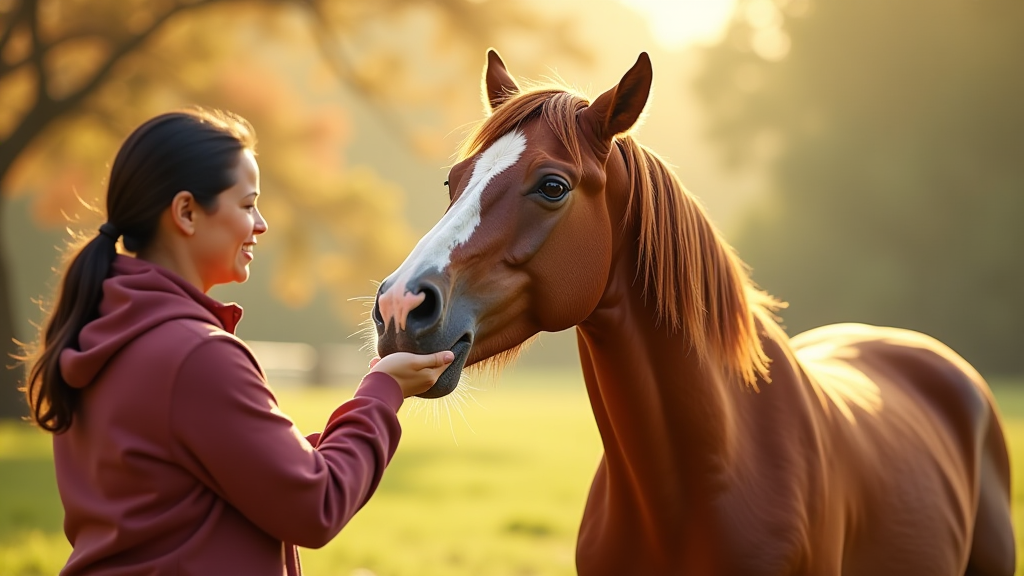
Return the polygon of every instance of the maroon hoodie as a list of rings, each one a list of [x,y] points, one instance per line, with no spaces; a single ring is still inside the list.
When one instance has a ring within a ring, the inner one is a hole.
[[[305,438],[279,407],[252,352],[232,333],[243,312],[237,305],[219,303],[174,274],[152,263],[118,255],[103,289],[100,317],[81,330],[79,350],[64,349],[59,362],[65,381],[81,390],[81,402],[70,430],[53,438],[58,487],[65,510],[65,532],[74,549],[62,574],[147,575],[292,575],[301,573],[294,545],[318,548],[332,539],[374,492],[401,436],[396,412],[404,400],[398,384],[388,375],[373,372],[364,378],[353,398],[332,413],[322,434]]]

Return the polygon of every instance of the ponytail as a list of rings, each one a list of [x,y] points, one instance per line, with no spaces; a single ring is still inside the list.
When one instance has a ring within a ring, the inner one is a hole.
[[[77,348],[79,333],[86,324],[98,317],[98,309],[102,296],[102,283],[107,277],[116,254],[116,234],[110,224],[104,224],[100,233],[81,248],[72,258],[64,275],[55,305],[41,336],[41,351],[29,371],[25,390],[32,418],[41,428],[54,433],[62,433],[70,427],[79,398],[80,391],[67,383],[60,370],[60,354],[66,348]]]

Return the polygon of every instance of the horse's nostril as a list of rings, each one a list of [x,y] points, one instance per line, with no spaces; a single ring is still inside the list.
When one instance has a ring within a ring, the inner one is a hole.
[[[380,311],[379,303],[375,302],[372,308],[371,314],[374,321],[378,325],[383,325],[384,321]]]
[[[421,287],[421,292],[424,296],[424,300],[414,309],[410,312],[408,321],[409,325],[421,328],[426,328],[432,325],[440,316],[441,306],[440,295],[436,287],[430,285]]]

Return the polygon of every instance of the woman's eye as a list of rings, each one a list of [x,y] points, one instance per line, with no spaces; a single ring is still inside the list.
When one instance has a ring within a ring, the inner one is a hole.
[[[560,200],[566,196],[570,189],[568,183],[562,179],[557,177],[547,177],[540,185],[537,191],[545,200],[554,201]]]

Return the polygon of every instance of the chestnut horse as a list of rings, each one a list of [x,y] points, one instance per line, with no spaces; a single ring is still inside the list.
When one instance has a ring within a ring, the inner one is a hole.
[[[592,485],[578,537],[577,568],[581,575],[1002,575],[1013,574],[1015,559],[1008,454],[992,394],[981,376],[947,346],[917,332],[855,324],[826,326],[789,339],[774,320],[775,301],[753,285],[745,268],[693,198],[657,156],[624,133],[635,124],[648,99],[653,70],[645,53],[616,85],[592,102],[560,86],[521,90],[493,50],[484,71],[485,98],[492,112],[468,139],[448,179],[451,203],[443,217],[380,288],[374,310],[379,352],[454,350],[457,360],[425,397],[441,397],[457,387],[463,367],[496,357],[502,360],[537,333],[576,327],[584,378],[605,450]]]

